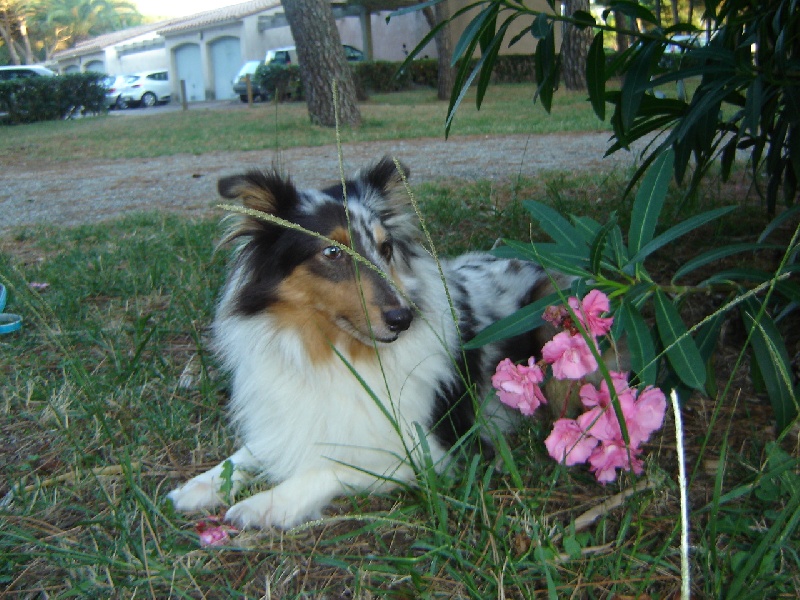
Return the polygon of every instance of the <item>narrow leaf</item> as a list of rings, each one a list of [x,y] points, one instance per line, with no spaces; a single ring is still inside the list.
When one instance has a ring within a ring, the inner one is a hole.
[[[772,320],[757,301],[751,298],[744,303],[742,315],[745,326],[751,333],[750,344],[769,397],[776,420],[777,430],[781,432],[794,421],[798,413],[798,400],[795,396],[792,384],[790,362],[787,350],[780,333]]]
[[[599,31],[595,36],[590,46],[587,57],[586,70],[586,78],[590,102],[595,113],[601,121],[605,120],[606,109],[605,88],[606,79],[605,74],[605,54],[603,46],[603,31]]]
[[[767,249],[781,249],[781,246],[752,243],[740,243],[712,249],[688,261],[676,271],[672,279],[673,283],[688,274],[701,267],[726,257],[741,253]]]
[[[581,236],[569,221],[558,213],[556,210],[542,203],[530,200],[523,202],[523,207],[530,213],[532,217],[539,225],[554,241],[567,247],[578,248],[578,240],[581,240]]]
[[[592,242],[590,250],[590,269],[592,273],[596,274],[600,272],[601,264],[603,257],[606,253],[607,239],[613,228],[617,226],[615,214],[598,232],[595,238]]]
[[[627,335],[627,341],[630,353],[631,367],[641,383],[648,385],[655,385],[658,372],[658,364],[656,358],[655,346],[650,328],[636,307],[630,302],[626,300],[621,304],[620,313],[624,330]]]
[[[669,229],[646,244],[632,257],[626,267],[629,267],[643,261],[645,257],[671,242],[694,230],[703,225],[713,221],[733,211],[737,208],[733,206],[711,210],[686,220]]]
[[[656,323],[669,362],[674,372],[683,383],[692,388],[702,392],[706,377],[705,365],[694,341],[689,334],[677,310],[662,291],[658,290],[654,295]]]
[[[657,157],[643,178],[632,209],[629,237],[629,253],[634,256],[641,250],[643,246],[652,240],[664,203],[668,186],[672,173],[674,154],[671,150],[666,150]]]
[[[520,309],[514,313],[494,323],[481,331],[473,338],[464,344],[464,348],[468,350],[478,348],[487,344],[507,339],[528,332],[542,325],[541,315],[545,308],[560,301],[559,293],[554,293]]]

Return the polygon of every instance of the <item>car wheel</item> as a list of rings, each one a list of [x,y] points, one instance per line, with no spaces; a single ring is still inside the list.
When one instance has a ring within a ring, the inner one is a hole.
[[[245,94],[241,95],[240,94],[240,98],[241,102],[245,103],[248,102],[248,96]]]
[[[157,103],[157,99],[154,93],[147,92],[141,97],[141,102],[142,106],[147,107],[151,107]]]
[[[119,95],[116,101],[115,106],[115,107],[120,110],[128,108],[128,102],[120,96]]]

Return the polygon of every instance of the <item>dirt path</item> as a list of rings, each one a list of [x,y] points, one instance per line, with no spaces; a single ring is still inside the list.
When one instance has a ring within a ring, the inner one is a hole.
[[[164,210],[195,216],[211,214],[219,200],[216,191],[216,181],[220,176],[251,168],[264,168],[279,162],[300,187],[314,187],[340,180],[336,146],[287,149],[278,154],[272,150],[175,156],[87,164],[71,162],[33,166],[28,163],[5,168],[0,175],[0,234],[18,226],[45,223],[69,226],[117,217],[127,212],[146,210]],[[524,136],[489,136],[443,139],[439,138],[347,144],[343,148],[344,169],[347,174],[386,154],[396,157],[411,167],[411,183],[454,178],[472,180],[480,179],[511,180],[518,176],[533,177],[544,171],[607,170],[634,163],[634,155],[625,151],[603,159],[609,144],[607,133]]]

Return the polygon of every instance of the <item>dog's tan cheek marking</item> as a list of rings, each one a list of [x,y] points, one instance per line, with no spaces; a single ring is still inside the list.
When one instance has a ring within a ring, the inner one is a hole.
[[[364,321],[356,286],[350,281],[336,283],[317,276],[305,266],[300,266],[279,285],[278,292],[280,300],[273,305],[271,312],[281,324],[296,331],[302,341],[311,362],[317,364],[331,360],[338,360],[329,345],[334,344],[353,361],[374,355],[374,349],[347,335],[337,326],[334,320],[338,314],[346,314],[350,317],[355,309],[362,322]]]

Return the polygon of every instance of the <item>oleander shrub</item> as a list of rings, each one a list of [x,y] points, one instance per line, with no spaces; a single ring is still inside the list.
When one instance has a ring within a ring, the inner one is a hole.
[[[105,90],[102,84],[103,73],[78,73],[49,77],[34,77],[0,82],[0,112],[5,113],[2,123],[17,124],[60,119],[75,114],[97,113],[105,111]]]

